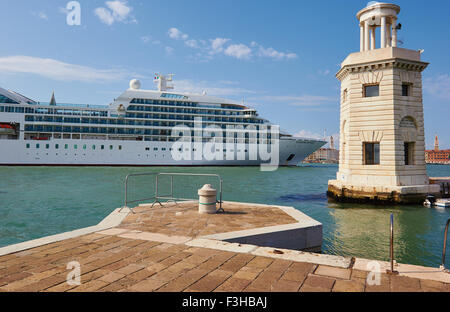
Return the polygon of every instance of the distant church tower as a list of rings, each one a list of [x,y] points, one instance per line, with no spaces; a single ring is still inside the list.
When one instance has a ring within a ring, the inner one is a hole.
[[[434,148],[434,149],[436,152],[439,151],[439,142],[437,134],[435,137]]]
[[[429,185],[425,161],[424,122],[422,95],[422,72],[429,64],[421,61],[421,51],[397,48],[397,32],[402,26],[396,22],[401,7],[393,4],[383,3],[372,3],[357,13],[360,31],[360,52],[350,54],[343,62],[336,76],[341,81],[340,131],[340,162],[336,180],[329,181],[328,195],[342,201],[373,201],[407,203],[422,203],[427,194],[440,192],[439,185]],[[380,40],[376,42],[377,28]]]

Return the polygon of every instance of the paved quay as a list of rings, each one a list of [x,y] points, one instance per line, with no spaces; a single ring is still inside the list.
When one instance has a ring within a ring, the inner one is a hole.
[[[199,215],[195,213],[196,203],[170,204],[163,207],[144,205],[137,207],[134,215],[127,209],[115,211],[97,226],[3,248],[0,248],[0,292],[40,291],[51,292],[117,291],[148,292],[302,292],[325,292],[424,291],[450,292],[450,274],[441,272],[437,269],[398,264],[399,275],[388,275],[381,272],[379,285],[373,285],[368,278],[367,260],[342,257],[228,242],[209,238],[215,235],[232,231],[239,232],[278,225],[285,226],[295,224],[297,220],[277,206],[230,203],[223,205],[227,213],[214,215]],[[67,264],[76,261],[81,265],[81,285],[69,285],[66,278],[71,271]],[[384,273],[388,263],[379,262]]]

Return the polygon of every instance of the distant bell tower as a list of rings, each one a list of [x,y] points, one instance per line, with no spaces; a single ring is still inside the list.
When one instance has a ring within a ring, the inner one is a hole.
[[[434,148],[434,149],[436,152],[439,151],[439,142],[437,134],[435,137]]]
[[[370,2],[368,6],[357,13],[360,32],[360,51],[349,55],[343,62],[336,76],[341,83],[340,128],[340,162],[336,180],[329,181],[328,195],[340,201],[370,201],[404,203],[422,203],[427,194],[439,193],[439,185],[429,185],[425,161],[424,122],[422,95],[422,72],[429,64],[421,61],[421,51],[397,48],[397,33],[402,27],[396,20],[401,8],[394,4]]]

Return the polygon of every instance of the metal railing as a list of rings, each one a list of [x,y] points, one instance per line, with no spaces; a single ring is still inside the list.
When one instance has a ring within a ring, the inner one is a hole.
[[[450,219],[448,219],[446,225],[444,233],[444,241],[443,250],[442,259],[442,263],[440,268],[445,271],[448,272],[446,268],[445,267],[445,260],[446,252],[447,238],[448,230],[450,222]]]
[[[174,195],[174,177],[210,177],[217,178],[219,186],[218,194],[218,198],[215,199],[219,206],[218,212],[224,211],[222,206],[223,202],[223,180],[220,175],[214,174],[206,174],[184,173],[138,173],[136,174],[130,174],[126,176],[125,181],[125,191],[124,206],[120,209],[128,208],[134,213],[134,209],[129,207],[130,204],[145,201],[152,201],[152,207],[156,204],[163,206],[162,201],[168,202],[172,201],[174,202],[183,201],[198,200],[198,197],[178,197]],[[140,176],[155,176],[154,192],[153,196],[139,199],[129,200],[129,182],[131,177],[137,177]],[[170,194],[160,194],[161,189],[160,186],[160,178],[164,176],[170,177]]]
[[[387,270],[387,273],[395,275],[398,274],[398,271],[395,271],[394,268],[394,216],[395,215],[391,214],[390,219],[390,261],[391,267],[390,265],[390,270]]]

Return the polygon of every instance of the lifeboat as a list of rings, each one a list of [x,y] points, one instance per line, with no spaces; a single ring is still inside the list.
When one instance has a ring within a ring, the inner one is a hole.
[[[16,129],[14,125],[4,123],[0,123],[0,134],[15,134]]]

